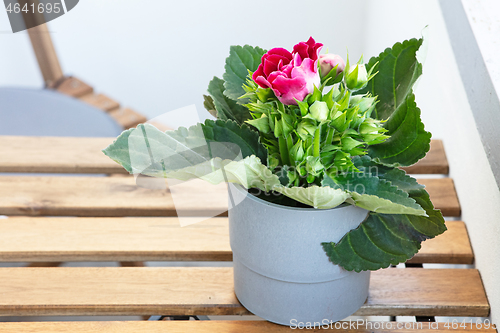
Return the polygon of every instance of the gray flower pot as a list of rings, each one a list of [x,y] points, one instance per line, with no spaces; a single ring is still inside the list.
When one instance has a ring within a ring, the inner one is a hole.
[[[253,196],[239,185],[229,184],[230,195],[233,203],[239,203],[229,210],[230,243],[233,252],[235,293],[241,304],[254,314],[272,322],[284,325],[295,325],[300,322],[322,323],[341,320],[354,313],[367,300],[370,272],[349,272],[330,262],[321,245],[322,242],[339,241],[348,231],[357,227],[366,217],[368,211],[351,205],[325,210],[286,207],[270,203]]]

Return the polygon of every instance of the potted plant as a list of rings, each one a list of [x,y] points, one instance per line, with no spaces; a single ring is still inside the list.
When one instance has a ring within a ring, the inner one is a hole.
[[[431,134],[425,131],[412,89],[423,69],[416,55],[423,41],[414,39],[395,44],[365,64],[361,58],[355,65],[334,54],[319,54],[323,45],[311,39],[298,43],[291,52],[282,48],[274,48],[268,51],[247,45],[231,47],[222,80],[216,77],[210,82],[204,105],[217,120],[207,120],[192,127],[163,132],[146,123],[124,132],[103,152],[131,173],[185,180],[200,178],[214,184],[228,182],[230,191],[229,216],[231,245],[234,259],[235,291],[240,302],[252,312],[273,322],[288,325],[299,322],[319,322],[340,320],[354,313],[367,299],[370,271],[407,261],[420,249],[421,242],[444,232],[446,228],[440,211],[435,210],[425,189],[398,167],[412,165],[425,156],[430,147]]]

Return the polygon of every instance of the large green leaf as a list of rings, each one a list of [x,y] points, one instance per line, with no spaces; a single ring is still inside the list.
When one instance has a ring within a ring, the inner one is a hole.
[[[412,215],[369,213],[367,219],[361,223],[359,227],[349,232],[337,243],[321,243],[331,262],[351,271],[375,270],[404,262],[416,254],[421,247],[421,242],[443,233],[447,229],[440,211],[434,209],[427,192],[423,189],[418,190],[412,189],[410,196],[421,206],[425,209],[428,217]]]
[[[406,174],[405,170],[377,163],[368,156],[358,156],[353,159],[354,166],[362,173],[367,173],[388,181],[399,189],[408,193],[409,194],[419,193],[425,186],[420,184],[413,178]]]
[[[404,171],[395,168],[382,165],[373,161],[367,156],[355,156],[352,161],[357,170],[353,169],[348,172],[340,173],[333,179],[327,176],[321,184],[335,188],[340,188],[350,193],[356,206],[375,212],[389,214],[408,214],[426,216],[425,211],[413,198],[409,197],[408,191],[418,191],[424,188],[412,178],[406,175]]]
[[[250,111],[244,106],[239,104],[225,95],[224,80],[214,77],[209,84],[208,91],[212,98],[212,101],[205,99],[205,108],[210,112],[211,107],[210,102],[212,102],[215,107],[216,111],[216,117],[221,120],[231,120],[236,121],[239,125],[243,124],[246,120],[251,119]]]
[[[273,191],[281,193],[288,197],[300,202],[318,209],[328,209],[336,207],[346,201],[351,196],[343,190],[329,187],[320,187],[315,185],[307,187],[292,187],[290,188],[280,185],[273,187]]]
[[[261,62],[261,58],[267,52],[259,47],[254,47],[247,45],[243,46],[230,46],[230,54],[228,58],[226,58],[225,73],[222,78],[225,80],[224,86],[225,88],[224,95],[236,101],[240,104],[244,104],[248,103],[248,99],[240,99],[238,98],[245,94],[243,86],[246,82],[248,71],[254,72],[258,67]]]
[[[260,144],[258,134],[245,125],[241,127],[231,121],[216,121],[208,120],[203,124],[199,124],[188,129],[180,128],[175,131],[162,132],[150,124],[141,124],[135,129],[131,129],[123,132],[114,143],[107,147],[103,152],[122,166],[131,173],[139,173],[150,176],[188,180],[194,178],[199,178],[214,184],[224,182],[231,182],[240,184],[247,188],[257,188],[265,192],[275,191],[305,204],[322,209],[332,208],[342,204],[350,195],[341,190],[325,187],[312,186],[307,188],[299,187],[288,188],[281,185],[279,177],[273,174],[261,161],[266,161],[267,157],[265,148]],[[239,151],[244,159],[237,160]]]
[[[372,80],[370,80],[365,91],[377,96],[378,102],[372,115],[377,119],[382,120],[388,119],[412,92],[413,85],[418,78],[422,73],[422,66],[418,61],[416,57],[416,53],[422,44],[423,39],[412,39],[407,40],[402,43],[396,43],[392,48],[388,48],[377,57],[372,57],[366,66],[368,71],[374,66],[373,73],[378,72]]]
[[[424,130],[424,126],[420,118],[420,111],[416,105],[412,89],[413,85],[422,73],[422,66],[417,60],[416,53],[424,40],[411,39],[400,43],[396,43],[392,48],[388,48],[377,57],[372,57],[367,65],[368,70],[374,66],[374,71],[379,73],[370,81],[364,91],[378,97],[378,102],[372,114],[374,118],[387,121],[384,126],[388,130],[386,134],[391,136],[388,140],[380,144],[369,147],[369,155],[385,164],[406,166],[416,163],[419,159],[423,158],[430,147],[430,140],[431,134]]]
[[[204,124],[197,124],[187,129],[182,127],[174,131],[163,132],[148,124],[142,124],[133,129],[125,131],[109,146],[103,152],[126,169],[130,173],[140,173],[151,176],[164,177],[166,173],[207,162],[214,158],[219,158],[223,160],[233,160],[253,155],[265,162],[267,161],[267,152],[260,142],[258,133],[252,130],[246,125],[241,126],[230,120],[206,120]]]
[[[170,172],[165,175],[166,178],[173,178],[185,181],[196,178],[201,179],[215,185],[224,182],[228,182],[240,184],[246,188],[257,188],[265,192],[271,192],[275,187],[280,186],[279,178],[275,175],[254,155],[252,155],[238,161],[230,160],[223,160],[219,158],[214,158],[206,162],[193,166]]]
[[[260,137],[258,132],[252,129],[246,124],[239,125],[232,121],[210,120],[206,120],[202,126],[205,139],[209,142],[215,142],[227,144],[234,144],[241,149],[241,153],[243,157],[255,155],[261,160],[264,165],[267,163],[267,151],[264,146],[260,143]],[[222,155],[218,157],[224,158]]]
[[[384,125],[389,131],[387,134],[391,136],[382,143],[375,145],[369,147],[368,151],[370,156],[377,159],[384,164],[405,166],[412,165],[425,156],[430,148],[431,133],[425,131],[424,126],[420,118],[420,109],[416,106],[414,94],[411,94],[399,107]]]

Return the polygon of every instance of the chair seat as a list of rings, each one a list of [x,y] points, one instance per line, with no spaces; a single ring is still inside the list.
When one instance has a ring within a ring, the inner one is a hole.
[[[122,130],[121,126],[107,114],[98,109],[71,97],[50,90],[17,88],[0,88],[0,107],[1,111],[0,122],[0,135],[58,136],[79,137],[91,137],[118,136]]]

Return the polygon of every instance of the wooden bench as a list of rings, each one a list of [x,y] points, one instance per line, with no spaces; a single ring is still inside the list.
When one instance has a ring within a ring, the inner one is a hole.
[[[8,219],[0,219],[0,262],[120,261],[125,262],[150,261],[230,261],[232,257],[228,239],[227,217],[217,217],[186,227],[179,226],[171,196],[167,190],[137,188],[133,177],[32,176],[0,175],[0,215],[9,215]],[[249,314],[234,297],[231,267],[5,267],[0,269],[0,316],[139,315],[189,316]],[[369,299],[355,315],[487,317],[489,313],[489,306],[479,273],[476,269],[391,268],[374,272],[371,279]],[[0,137],[0,172],[123,174],[123,170],[99,151],[113,139]],[[423,243],[422,250],[410,262],[409,267],[427,263],[472,264],[474,259],[464,222],[456,220],[460,215],[460,206],[452,180],[446,177],[448,166],[441,141],[433,141],[431,151],[426,158],[406,171],[416,174],[439,174],[444,176],[419,178],[419,182],[426,185],[434,203],[446,216],[455,218],[447,222],[448,232]],[[0,323],[0,332],[154,332],[158,331],[181,332],[189,331],[206,332],[242,331],[255,332],[279,332],[291,329],[265,322],[247,321],[147,321],[143,322],[96,322]],[[187,195],[185,205],[191,203],[193,216],[227,209],[225,186],[216,186],[212,197]],[[384,331],[361,326],[350,332]],[[443,323],[439,322],[437,332],[447,330]],[[473,326],[472,331],[485,332]]]
[[[51,322],[29,323],[2,323],[0,326],[0,333],[30,333],[34,332],[41,333],[61,333],[65,332],[78,333],[163,333],[167,332],[172,333],[184,333],[188,332],[207,333],[245,332],[246,333],[273,333],[294,332],[290,328],[273,324],[268,322],[258,321],[193,321],[133,322]],[[409,333],[436,332],[434,333],[467,332],[475,332],[479,333],[486,332],[490,333],[496,331],[493,329],[468,329],[453,330],[447,327],[445,323],[409,323],[413,325],[399,329],[395,328],[396,323],[392,323],[393,330],[385,329],[374,329],[372,324],[362,325],[358,328],[339,329],[338,331],[350,333],[369,333],[378,332]],[[303,330],[307,332],[322,332],[326,329],[315,329],[313,330]],[[429,324],[436,328],[429,329]]]

